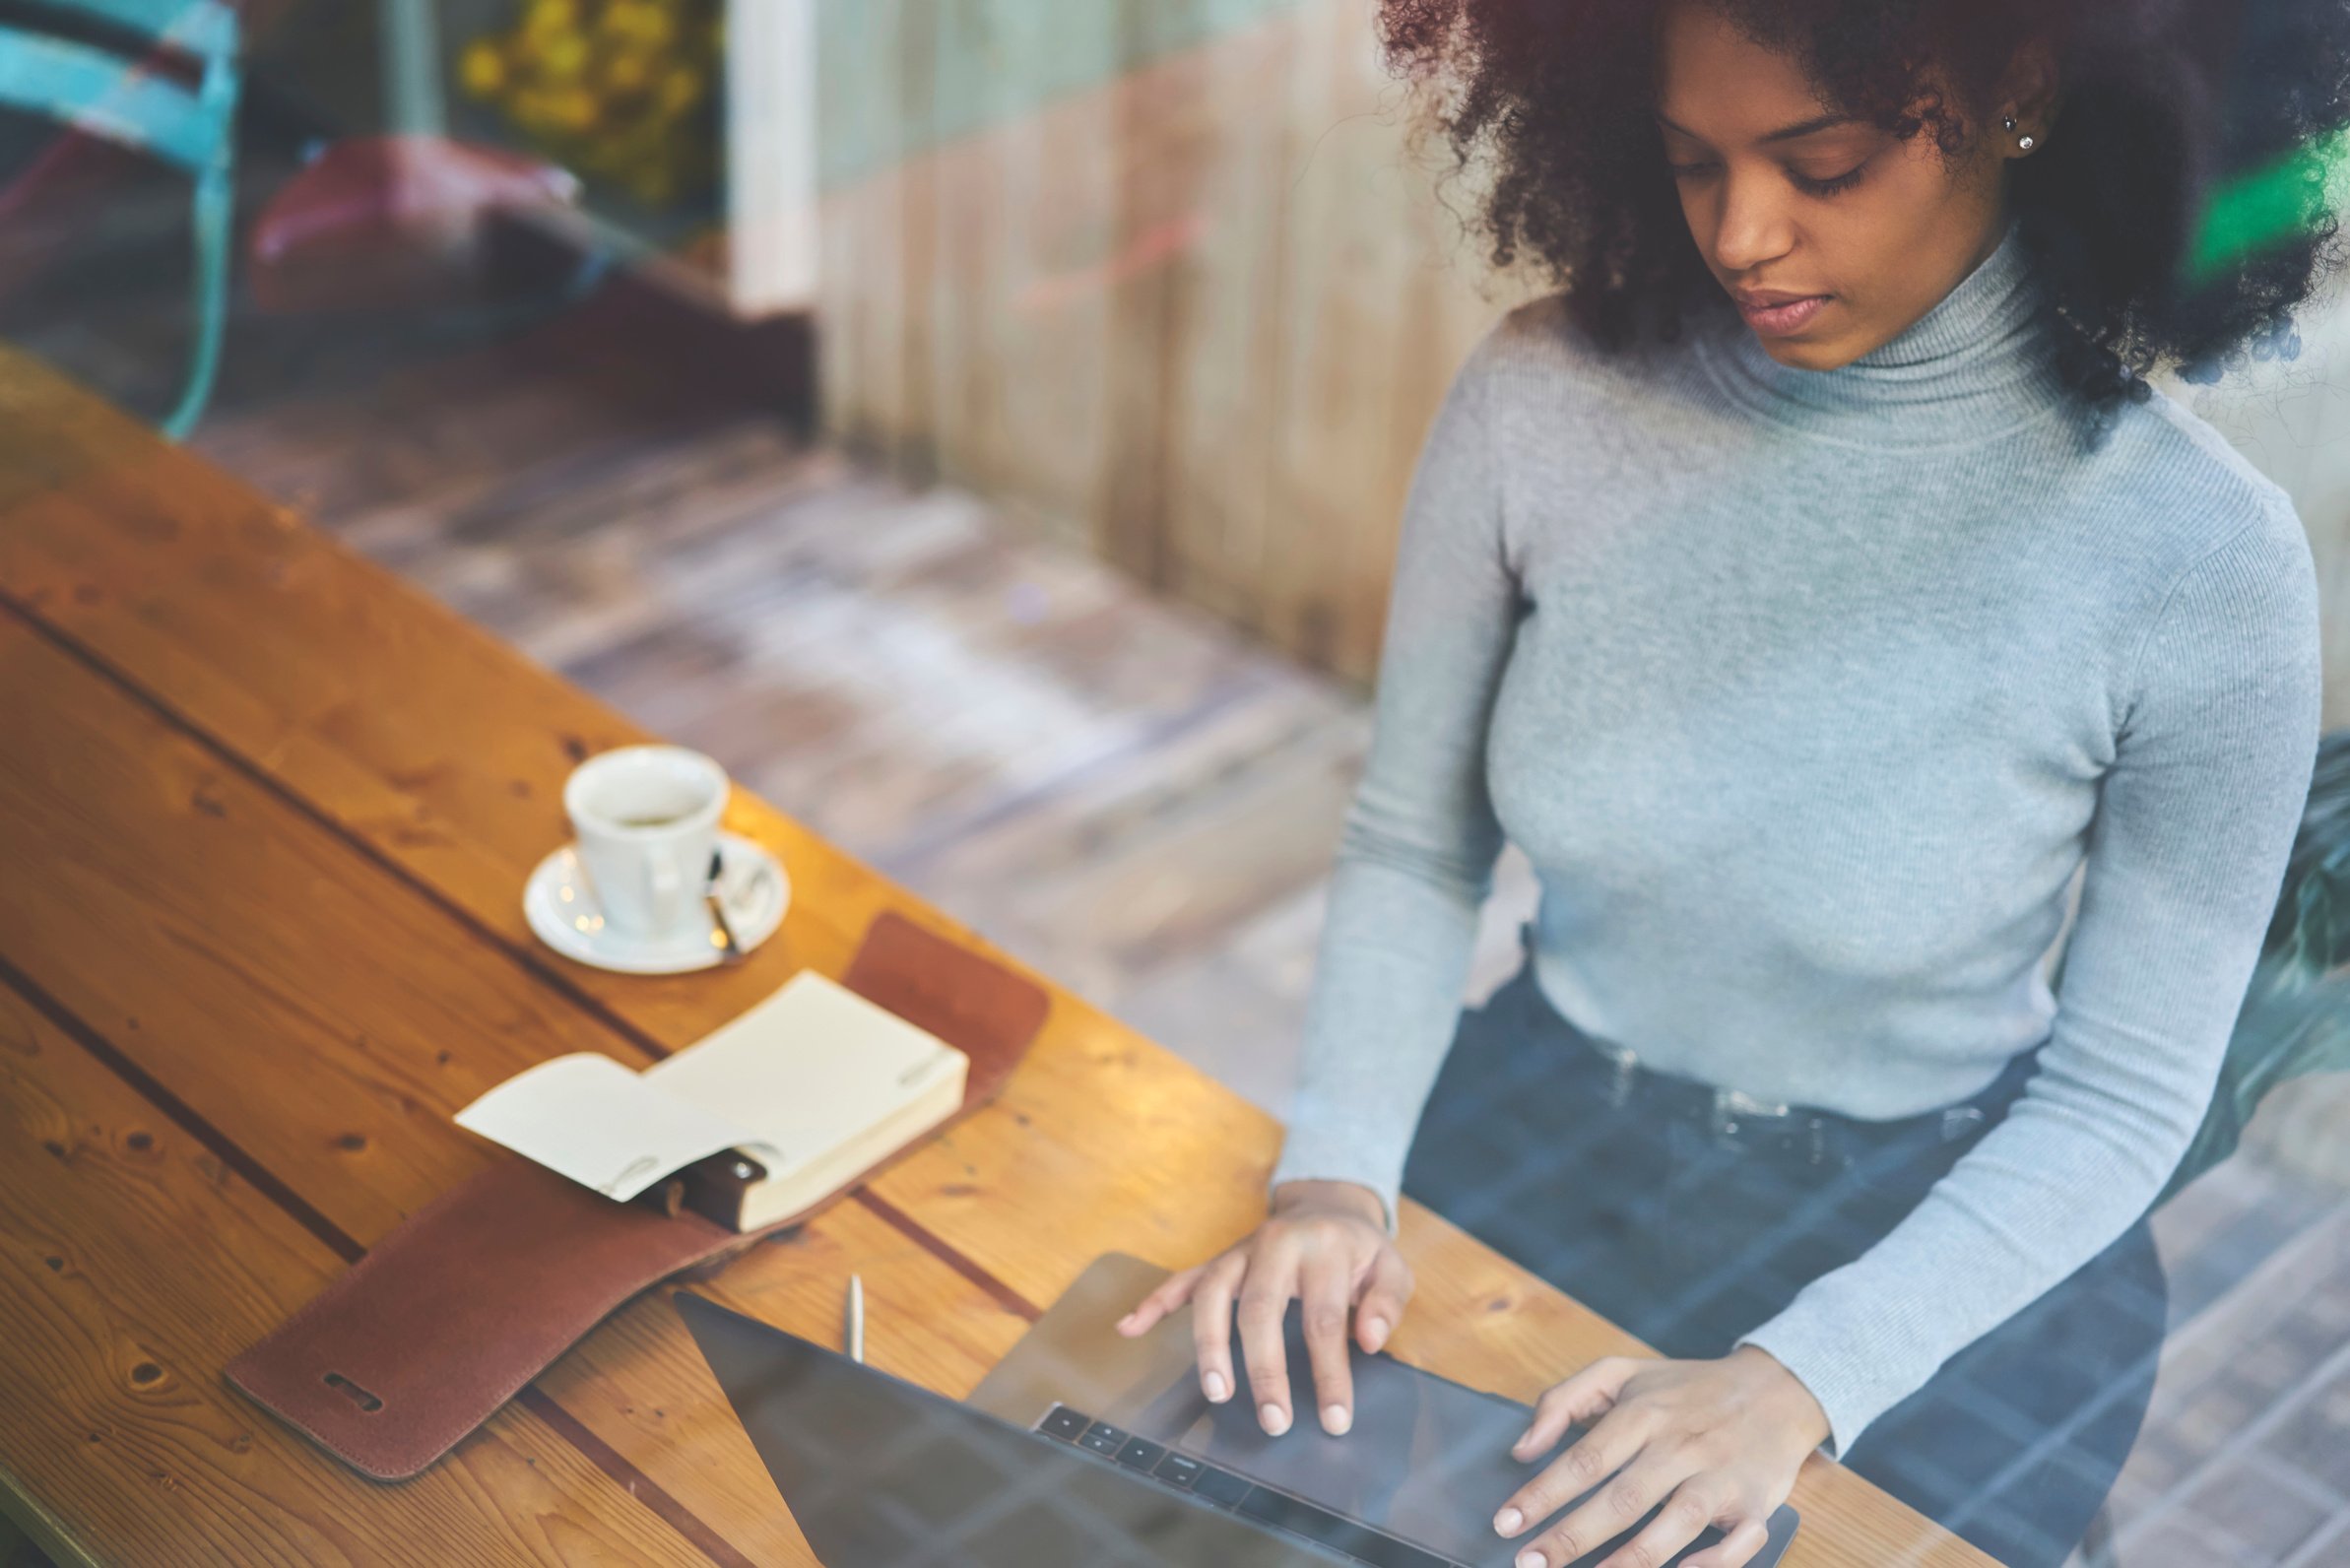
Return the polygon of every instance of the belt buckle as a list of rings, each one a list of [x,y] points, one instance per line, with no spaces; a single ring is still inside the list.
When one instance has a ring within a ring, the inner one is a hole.
[[[1611,1109],[1622,1109],[1630,1098],[1638,1071],[1638,1058],[1632,1050],[1606,1041],[1595,1041],[1611,1065],[1606,1096]]]
[[[1718,1088],[1713,1092],[1710,1122],[1713,1131],[1718,1138],[1728,1139],[1738,1134],[1741,1118],[1748,1120],[1777,1120],[1786,1118],[1794,1108],[1786,1102],[1767,1102],[1733,1088]]]

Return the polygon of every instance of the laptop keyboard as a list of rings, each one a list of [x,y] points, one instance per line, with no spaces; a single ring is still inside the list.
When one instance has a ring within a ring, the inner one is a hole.
[[[1056,1404],[1034,1426],[1036,1433],[1090,1453],[1171,1490],[1184,1492],[1262,1526],[1277,1529],[1374,1568],[1467,1568],[1455,1560],[1430,1552],[1285,1492],[1278,1491]]]

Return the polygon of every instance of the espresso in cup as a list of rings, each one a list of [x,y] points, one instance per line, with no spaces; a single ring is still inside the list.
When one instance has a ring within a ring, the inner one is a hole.
[[[576,839],[576,851],[608,924],[617,934],[658,939],[700,928],[707,920],[702,900],[728,792],[727,775],[713,758],[682,747],[656,745],[621,748],[598,754],[577,766],[566,783],[563,798]]]

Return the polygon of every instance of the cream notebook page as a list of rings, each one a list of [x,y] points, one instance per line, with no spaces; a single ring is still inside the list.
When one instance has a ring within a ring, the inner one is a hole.
[[[764,1164],[767,1174],[746,1205],[776,1215],[813,1202],[952,1114],[961,1103],[968,1058],[925,1031],[813,971],[803,971],[769,997],[688,1048],[639,1074],[598,1053],[578,1053],[542,1063],[490,1090],[456,1115],[458,1124],[620,1201],[631,1198],[670,1172],[726,1148],[738,1148]]]
[[[642,1079],[677,1100],[744,1126],[766,1157],[771,1180],[789,1185],[800,1170],[896,1121],[901,1112],[945,1098],[949,1112],[960,1103],[968,1059],[934,1036],[813,971],[804,971],[769,998],[687,1049],[643,1071]]]

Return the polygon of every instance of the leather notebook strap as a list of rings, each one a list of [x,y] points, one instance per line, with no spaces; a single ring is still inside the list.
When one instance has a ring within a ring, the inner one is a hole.
[[[416,1474],[443,1454],[612,1311],[654,1282],[806,1219],[870,1177],[872,1171],[799,1213],[757,1232],[740,1233],[690,1210],[614,1202],[527,1160],[507,1157],[408,1217],[353,1268],[225,1369],[228,1382],[363,1473],[386,1481]],[[1050,1001],[1041,987],[890,912],[874,922],[843,983],[965,1052],[970,1063],[961,1117],[997,1093],[1041,1026]]]

